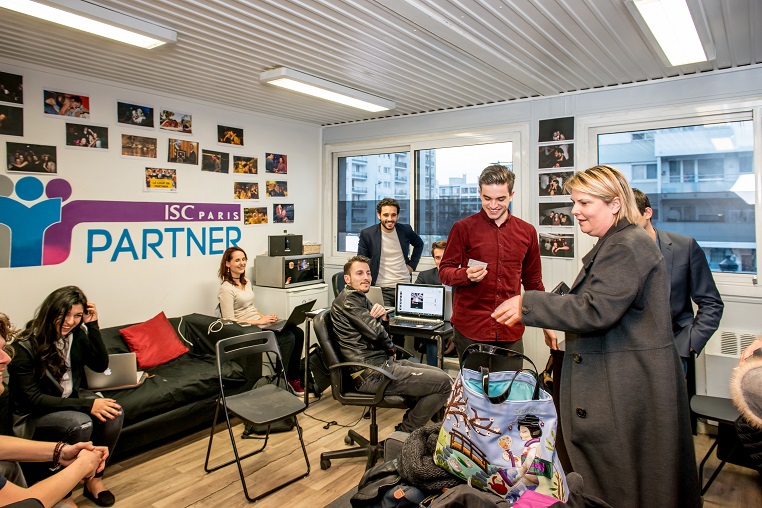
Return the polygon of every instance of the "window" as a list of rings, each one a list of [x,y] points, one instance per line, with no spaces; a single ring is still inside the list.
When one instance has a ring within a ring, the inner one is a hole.
[[[713,271],[757,274],[756,249],[753,159],[753,132],[751,119],[695,125],[686,125],[654,130],[630,132],[629,139],[620,132],[598,134],[598,163],[614,165],[633,181],[634,186],[647,194],[654,210],[660,212],[651,220],[655,228],[686,235],[695,238],[703,249]]]

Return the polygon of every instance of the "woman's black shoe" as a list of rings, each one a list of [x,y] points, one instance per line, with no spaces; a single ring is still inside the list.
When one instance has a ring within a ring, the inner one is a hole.
[[[97,497],[90,492],[86,485],[85,485],[83,489],[83,493],[85,497],[91,500],[100,506],[107,507],[113,506],[115,503],[115,496],[108,490],[104,490],[99,493]]]

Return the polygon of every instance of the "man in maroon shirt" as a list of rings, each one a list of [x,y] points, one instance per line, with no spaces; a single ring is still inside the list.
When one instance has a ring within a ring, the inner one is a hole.
[[[514,174],[503,165],[493,165],[484,169],[479,178],[479,192],[483,210],[455,223],[450,231],[439,274],[442,283],[454,287],[452,322],[454,330],[454,340],[459,358],[470,344],[483,343],[504,347],[523,353],[524,348],[522,338],[524,327],[521,323],[511,326],[502,325],[491,317],[496,307],[507,298],[520,294],[521,286],[526,290],[544,290],[537,233],[533,226],[511,215],[508,208],[513,196]],[[524,363],[519,359],[508,359],[495,368],[506,370],[518,370]],[[550,347],[556,347],[556,335],[552,330],[544,330],[546,341]]]

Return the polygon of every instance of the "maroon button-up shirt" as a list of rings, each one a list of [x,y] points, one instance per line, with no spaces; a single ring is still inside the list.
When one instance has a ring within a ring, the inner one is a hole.
[[[521,285],[527,290],[544,290],[537,232],[533,226],[509,214],[506,220],[499,226],[482,211],[455,223],[450,232],[447,245],[439,269],[440,280],[445,284],[456,288],[453,294],[453,311],[451,321],[460,333],[474,341],[485,342],[514,342],[522,338],[525,327],[520,323],[509,327],[498,323],[490,316],[497,306],[511,297],[520,294]],[[482,281],[474,283],[469,280],[466,274],[469,259],[486,262],[488,274]]]

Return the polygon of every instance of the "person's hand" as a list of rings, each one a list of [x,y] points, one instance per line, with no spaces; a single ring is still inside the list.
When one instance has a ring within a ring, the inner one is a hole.
[[[754,341],[742,352],[740,360],[740,364],[744,364],[747,358],[751,357],[757,349],[762,348],[762,338],[759,338]]]
[[[406,265],[406,269],[407,268],[409,273],[412,274],[414,270],[410,265]]]
[[[118,416],[122,408],[114,399],[102,398],[96,398],[94,401],[93,406],[90,413],[104,423],[107,419],[112,420],[117,416]]]
[[[68,444],[64,445],[60,452],[59,463],[64,466],[67,466],[73,462],[76,458],[81,450],[93,450],[94,448],[93,443],[89,441],[87,442],[81,442],[71,445]]]
[[[553,350],[559,350],[557,343],[557,338],[556,334],[554,330],[547,329],[543,329],[543,331],[545,342],[548,347]]]
[[[83,479],[88,479],[92,477],[103,469],[105,461],[102,451],[103,447],[98,447],[92,450],[82,449],[74,461],[83,463],[89,472],[85,476]]]
[[[99,320],[98,319],[98,315],[96,305],[92,302],[87,302],[86,312],[83,316],[83,323],[87,323]]]
[[[522,297],[520,294],[505,301],[497,307],[495,311],[491,315],[497,322],[509,326],[516,324],[521,322],[521,307]]]
[[[479,282],[485,278],[488,272],[485,266],[474,266],[472,267],[468,267],[466,271],[468,278],[471,282]]]
[[[372,306],[370,310],[370,315],[374,318],[378,319],[380,318],[384,320],[388,320],[387,312],[383,306],[377,303]]]

